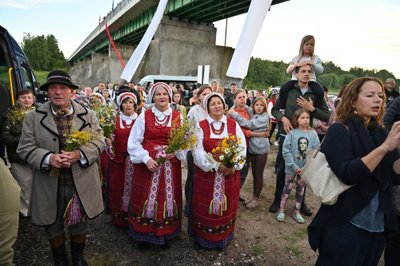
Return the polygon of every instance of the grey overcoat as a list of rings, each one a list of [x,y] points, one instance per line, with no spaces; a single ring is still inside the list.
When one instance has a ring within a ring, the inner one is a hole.
[[[50,106],[50,102],[47,102],[33,111],[27,114],[24,121],[21,138],[17,150],[18,155],[30,165],[34,168],[31,202],[30,205],[32,217],[32,223],[41,226],[51,225],[56,222],[57,210],[58,178],[50,175],[50,170],[42,167],[43,160],[49,153],[60,153],[59,136]],[[92,219],[101,214],[104,209],[103,204],[101,186],[98,166],[96,162],[105,146],[104,137],[100,138],[82,146],[80,150],[88,163],[82,166],[79,160],[71,166],[71,170],[75,187],[84,210],[88,218]],[[71,100],[74,110],[74,117],[71,129],[84,130],[93,130],[98,132],[102,137],[102,131],[95,113],[85,108]]]

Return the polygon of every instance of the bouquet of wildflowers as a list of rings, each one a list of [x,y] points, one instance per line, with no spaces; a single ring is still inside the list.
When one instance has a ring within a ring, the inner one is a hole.
[[[186,117],[179,123],[180,118],[181,117],[177,116],[172,123],[172,127],[170,131],[169,136],[168,146],[163,148],[165,151],[158,151],[158,158],[156,158],[158,162],[163,162],[163,157],[167,154],[172,153],[178,150],[186,150],[195,145],[196,141],[195,130],[195,126],[193,122],[188,120]]]
[[[91,141],[99,139],[97,132],[91,131],[84,131],[72,130],[67,140],[66,141],[66,151],[73,151],[90,142]]]
[[[244,163],[245,159],[240,154],[243,149],[244,148],[240,146],[241,142],[241,139],[237,139],[236,136],[232,135],[228,137],[226,137],[219,142],[218,146],[211,151],[211,155],[212,159],[224,165],[229,168],[233,167],[242,163]]]
[[[35,108],[34,106],[28,109],[23,109],[18,107],[18,105],[14,105],[6,116],[6,125],[5,125],[11,135],[21,135],[22,127],[25,116],[27,113]]]
[[[75,150],[88,143],[91,141],[99,139],[99,135],[97,132],[93,131],[84,131],[72,130],[67,140],[66,141],[66,146],[65,150],[70,152]],[[53,167],[50,173],[50,176],[57,177],[59,173],[59,169]]]
[[[102,128],[104,135],[107,138],[111,138],[112,135],[115,128],[116,114],[115,110],[112,106],[108,106],[104,105],[95,110],[97,116],[99,120],[100,127]]]

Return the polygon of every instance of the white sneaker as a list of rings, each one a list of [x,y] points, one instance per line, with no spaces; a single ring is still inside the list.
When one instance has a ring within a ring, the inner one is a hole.
[[[279,146],[279,144],[276,140],[274,143],[274,146]]]

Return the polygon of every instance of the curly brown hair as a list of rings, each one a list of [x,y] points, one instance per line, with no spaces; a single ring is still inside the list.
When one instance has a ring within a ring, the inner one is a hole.
[[[362,87],[366,81],[373,81],[379,84],[379,85],[384,93],[384,87],[382,82],[378,78],[372,77],[360,77],[362,78],[357,78],[350,82],[347,86],[342,92],[341,100],[336,109],[336,121],[346,123],[350,118],[355,116],[361,119],[363,119],[354,112],[355,111],[353,105],[357,99]],[[382,107],[377,117],[372,117],[369,126],[377,125],[383,127],[383,117],[385,112],[385,108],[386,96],[383,92],[383,99],[382,103],[383,103]]]

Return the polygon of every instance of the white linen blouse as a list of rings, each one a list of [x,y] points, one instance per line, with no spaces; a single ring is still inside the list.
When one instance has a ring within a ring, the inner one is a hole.
[[[128,140],[127,146],[127,150],[130,156],[130,160],[134,163],[142,163],[146,164],[151,158],[148,151],[143,148],[142,144],[144,139],[145,127],[145,117],[143,111],[138,117],[130,133]],[[151,110],[158,119],[161,120],[165,118],[165,116],[172,114],[172,110],[170,106],[166,111],[163,112],[159,110],[154,106],[152,106]],[[184,161],[186,157],[186,151],[179,150],[175,152],[175,157],[181,161]],[[166,126],[171,128],[172,121],[172,117]]]

